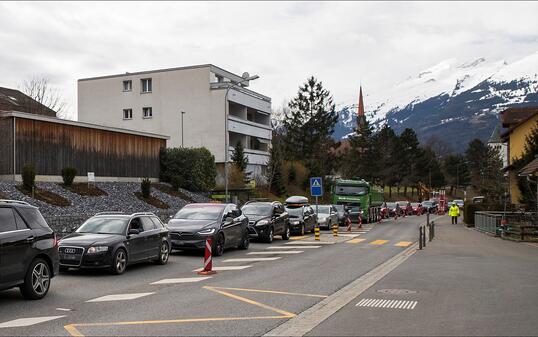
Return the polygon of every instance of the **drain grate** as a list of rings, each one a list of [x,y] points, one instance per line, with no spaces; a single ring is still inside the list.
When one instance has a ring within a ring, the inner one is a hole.
[[[376,291],[379,293],[395,295],[400,295],[415,294],[419,292],[417,291],[405,289],[381,289]]]

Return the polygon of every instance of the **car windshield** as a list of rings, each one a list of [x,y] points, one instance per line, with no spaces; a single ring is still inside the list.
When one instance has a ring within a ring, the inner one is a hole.
[[[345,186],[339,185],[337,186],[336,187],[336,194],[341,195],[366,195],[368,191],[366,186]]]
[[[345,210],[344,205],[335,205],[336,208],[338,212],[344,212]]]
[[[271,215],[272,213],[273,206],[271,204],[261,203],[251,203],[253,204],[248,204],[242,207],[242,210],[244,214],[249,215]]]
[[[465,202],[462,200],[455,200],[453,201],[457,204],[462,204]]]
[[[396,203],[388,203],[386,204],[388,208],[395,208],[396,207]]]
[[[223,206],[195,206],[191,207],[185,207],[175,214],[174,219],[195,220],[218,220],[220,215],[222,212]]]
[[[303,214],[303,207],[299,207],[293,208],[287,207],[286,209],[287,213],[288,211],[289,217],[302,218]]]
[[[318,213],[325,214],[330,214],[330,206],[326,205],[319,205],[318,208]]]
[[[83,233],[106,234],[117,234],[124,235],[126,231],[128,220],[123,218],[94,217],[89,219],[80,227],[75,231],[78,233]]]
[[[432,206],[433,204],[434,203],[430,201],[426,201],[422,203],[424,206]]]
[[[420,206],[420,203],[411,203],[412,208],[413,207],[417,207]]]

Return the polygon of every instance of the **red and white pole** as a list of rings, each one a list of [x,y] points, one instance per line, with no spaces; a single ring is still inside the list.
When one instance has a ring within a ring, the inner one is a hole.
[[[206,240],[205,251],[203,263],[204,265],[203,270],[199,271],[198,274],[201,275],[209,275],[216,274],[216,271],[212,270],[212,240],[209,236]]]

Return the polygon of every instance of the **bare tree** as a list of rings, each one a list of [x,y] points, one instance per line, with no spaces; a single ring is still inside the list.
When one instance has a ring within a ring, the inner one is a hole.
[[[56,117],[63,118],[66,114],[66,102],[60,92],[57,88],[52,87],[48,79],[43,77],[37,77],[37,76],[23,82],[21,89],[24,93],[36,101],[50,109],[56,112]]]

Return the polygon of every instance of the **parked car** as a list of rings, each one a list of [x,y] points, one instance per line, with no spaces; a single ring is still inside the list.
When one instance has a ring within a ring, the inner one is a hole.
[[[248,230],[248,219],[235,204],[197,203],[185,205],[167,224],[171,232],[172,249],[187,250],[191,249],[200,250],[205,249],[206,241],[209,236],[212,240],[212,254],[216,256],[221,256],[226,248],[236,247],[243,249],[248,249],[250,241]]]
[[[409,215],[413,214],[413,212],[411,204],[409,201],[397,201],[397,204],[399,204],[400,208],[401,215],[406,214],[404,215]]]
[[[397,203],[395,202],[385,202],[381,209],[381,210],[385,216],[385,218],[389,218],[395,216],[396,212]]]
[[[271,243],[273,241],[274,235],[281,235],[283,240],[288,240],[290,236],[289,220],[289,216],[280,202],[275,201],[273,202],[247,202],[241,209],[249,221],[248,231],[251,238],[257,238],[267,243]]]
[[[345,207],[343,204],[339,204],[337,205],[333,205],[335,208],[337,212],[338,222],[339,225],[344,225],[345,221],[346,213]]]
[[[124,214],[117,212],[111,213],[99,213],[87,220],[73,233],[61,239],[59,244],[60,268],[64,272],[70,269],[91,268],[109,269],[113,274],[123,274],[128,266],[140,262],[152,261],[161,265],[167,264],[171,247],[169,231],[154,213],[144,213]]]
[[[317,216],[314,211],[312,207],[308,203],[308,199],[305,197],[297,196],[293,196],[286,199],[285,208],[289,215],[289,224],[291,233],[296,234],[303,235],[307,232],[313,232],[317,222]]]
[[[461,209],[465,208],[464,207],[464,201],[460,199],[456,199],[454,200],[448,205],[452,205],[452,203],[456,203],[457,206]]]
[[[423,207],[421,203],[416,202],[412,202],[411,205],[412,210],[412,214],[417,215],[421,215],[426,213],[426,209]]]
[[[321,228],[331,229],[334,224],[338,224],[338,213],[336,209],[333,205],[318,205],[317,207],[318,213],[317,211],[318,223],[320,227]]]
[[[476,196],[478,197],[473,197],[472,199],[472,203],[475,204],[480,204],[484,203],[485,199],[485,197],[483,196]]]
[[[430,214],[437,213],[438,209],[438,205],[436,201],[429,200],[421,202],[423,207],[424,207],[426,211],[430,213]]]
[[[50,287],[51,279],[59,272],[58,243],[55,233],[48,225],[38,209],[25,202],[9,200],[0,200],[0,290],[18,287],[25,298],[34,300],[44,298]]]

